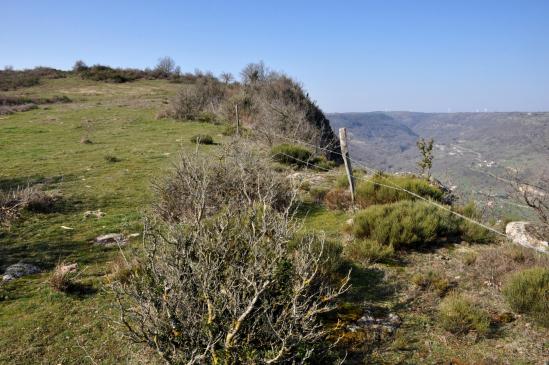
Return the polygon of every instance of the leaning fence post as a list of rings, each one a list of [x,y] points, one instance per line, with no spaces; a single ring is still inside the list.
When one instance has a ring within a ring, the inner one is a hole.
[[[348,179],[349,183],[349,187],[351,195],[352,204],[354,208],[355,196],[355,190],[354,177],[353,177],[351,164],[348,147],[347,142],[347,133],[346,128],[340,128],[339,131],[340,142],[341,150],[343,158]]]
[[[240,131],[239,133],[240,126],[239,115],[238,104],[235,104],[236,122],[236,135],[239,136],[240,136]]]

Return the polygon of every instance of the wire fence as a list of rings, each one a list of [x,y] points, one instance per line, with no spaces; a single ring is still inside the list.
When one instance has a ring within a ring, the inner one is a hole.
[[[402,187],[394,184],[389,181],[387,185],[370,179],[352,174],[353,178],[362,180],[372,184],[388,188],[405,192],[440,209],[448,212],[475,225],[479,226],[500,236],[511,240],[511,237],[504,233],[499,231],[496,229],[464,215],[434,201]],[[343,154],[325,147],[320,147],[308,142],[284,136],[273,134],[277,137],[297,143],[320,149],[324,151],[336,154],[343,157]],[[279,152],[278,154],[283,155],[288,158],[292,159],[307,166],[311,166],[324,171],[330,171],[328,169],[308,161],[301,160],[293,156]],[[348,158],[354,163],[359,166],[372,173],[376,173],[378,170],[369,167],[360,161],[353,158]],[[381,178],[385,178],[387,182],[387,178],[381,176]]]

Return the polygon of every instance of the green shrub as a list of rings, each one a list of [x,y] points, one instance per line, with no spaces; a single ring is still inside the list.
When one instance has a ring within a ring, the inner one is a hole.
[[[438,319],[441,327],[450,332],[456,334],[465,334],[471,331],[475,331],[480,335],[486,335],[490,329],[490,318],[487,313],[465,297],[457,293],[452,293],[443,300],[439,306],[439,314]]]
[[[144,71],[135,69],[127,69],[113,68],[108,66],[100,65],[93,65],[95,66],[88,67],[81,69],[78,73],[82,78],[91,80],[96,81],[100,81],[116,83],[122,83],[134,81],[138,79],[145,78],[146,74]]]
[[[503,294],[513,310],[530,315],[532,318],[545,327],[549,327],[549,268],[534,267],[521,271],[517,272],[511,276],[505,284],[503,290]]]
[[[485,243],[490,241],[494,239],[493,233],[485,228],[464,219],[460,219],[459,224],[459,228],[463,239],[469,242],[476,243]],[[474,202],[470,202],[464,206],[459,206],[455,208],[455,211],[463,215],[476,221],[482,221],[482,213],[479,211]]]
[[[388,175],[380,173],[367,180],[360,179],[357,185],[356,192],[356,198],[357,204],[361,207],[366,207],[375,204],[381,204],[392,203],[403,200],[415,200],[417,198],[405,191],[399,190],[377,184],[381,184],[391,186],[396,186],[410,191],[423,197],[438,201],[442,199],[443,193],[440,189],[430,184],[427,180],[413,176],[402,176]]]
[[[394,250],[393,246],[383,245],[374,240],[354,240],[345,247],[345,253],[348,258],[356,262],[364,264],[383,261],[389,259],[394,256]]]
[[[272,147],[271,152],[272,158],[276,161],[280,163],[302,167],[309,165],[312,161],[312,152],[305,148],[298,145],[286,144],[282,144]]]
[[[437,238],[457,233],[457,223],[451,214],[423,201],[401,201],[390,204],[370,206],[356,215],[353,224],[353,232],[356,238],[369,238],[375,240],[384,245],[391,245],[397,248],[416,244],[434,242]]]
[[[212,136],[205,134],[197,134],[199,135],[195,135],[189,140],[193,143],[197,144],[201,144],[210,145],[214,143],[213,138]]]

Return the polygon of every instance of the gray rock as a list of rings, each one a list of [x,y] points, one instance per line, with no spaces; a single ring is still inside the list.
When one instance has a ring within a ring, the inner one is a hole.
[[[36,266],[31,264],[23,263],[19,262],[8,267],[4,273],[2,279],[4,281],[9,281],[25,276],[36,274],[42,271]]]
[[[127,243],[127,239],[123,234],[117,233],[109,233],[111,234],[107,234],[99,236],[95,238],[95,243],[99,245],[102,245],[106,247],[116,246],[120,245],[124,245]]]
[[[532,223],[526,222],[509,222],[506,227],[506,234],[511,238],[513,242],[519,245],[539,251],[545,253],[549,253],[549,243],[532,236],[527,230],[527,226]]]

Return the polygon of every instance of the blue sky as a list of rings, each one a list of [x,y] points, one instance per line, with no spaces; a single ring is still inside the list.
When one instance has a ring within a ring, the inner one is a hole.
[[[530,111],[549,110],[549,1],[516,0],[436,1],[409,0],[347,1],[121,1],[48,1],[2,0],[0,28],[0,64],[22,68],[44,65],[67,69],[79,58],[90,64],[98,63],[126,67],[153,67],[159,57],[169,55],[186,71],[209,70],[216,74],[227,71],[237,74],[246,63],[261,60],[273,69],[282,70],[301,81],[314,99],[328,112],[387,110],[442,111]]]

